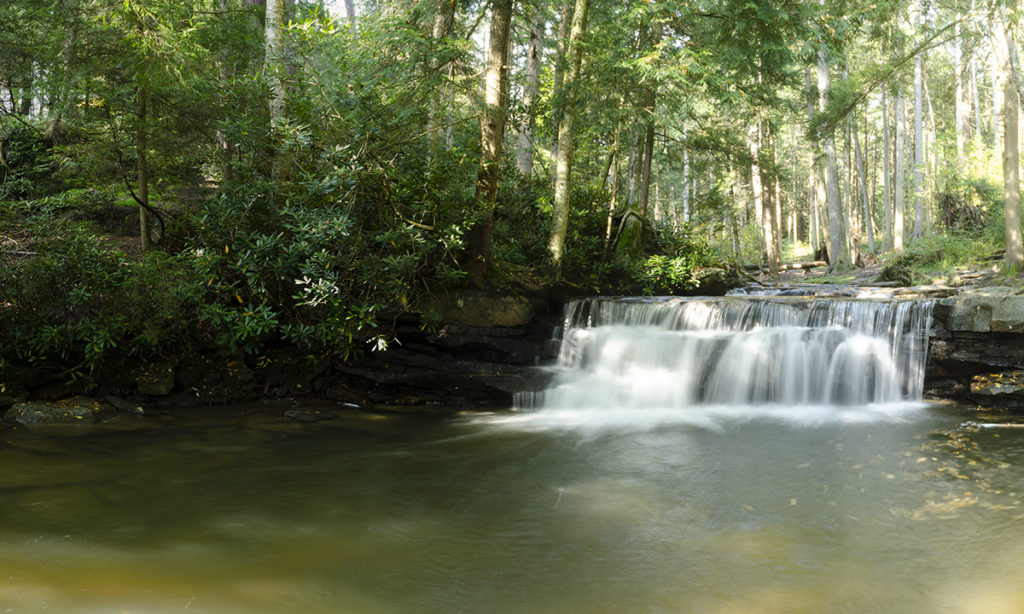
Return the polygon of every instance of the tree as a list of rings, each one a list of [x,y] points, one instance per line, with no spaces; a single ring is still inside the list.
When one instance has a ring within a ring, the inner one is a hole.
[[[285,120],[285,106],[286,92],[281,75],[285,72],[284,47],[284,34],[283,29],[285,0],[266,0],[265,43],[264,68],[270,91],[268,102],[271,132],[276,135],[282,128],[282,124]],[[280,155],[276,155],[273,162],[273,169],[275,178],[279,178],[283,170],[283,161]]]
[[[517,144],[517,167],[521,175],[528,177],[532,174],[534,155],[534,138],[536,119],[535,103],[539,93],[539,85],[540,71],[545,22],[546,2],[542,1],[533,7],[531,18],[525,70],[525,79],[522,103],[524,110],[524,118],[520,125]]]
[[[470,280],[476,285],[482,287],[490,259],[493,212],[499,185],[507,100],[509,38],[513,0],[494,0],[492,10],[485,82],[485,106],[480,119],[481,139],[481,156],[475,196],[477,210],[467,240],[467,258],[466,269]]]
[[[1024,264],[1024,247],[1021,234],[1020,188],[1019,124],[1020,102],[1021,98],[1019,88],[1021,84],[1015,38],[1005,11],[1001,10],[997,21],[994,25],[997,39],[1002,39],[999,51],[1002,60],[1003,106],[1003,125],[1004,129],[1003,152],[1004,208],[1005,242],[1005,262],[1008,268],[1019,271]]]
[[[586,35],[587,21],[590,8],[590,0],[576,0],[571,29],[567,45],[566,62],[567,67],[563,83],[565,101],[562,109],[561,120],[558,125],[558,152],[556,160],[556,178],[552,205],[553,211],[552,223],[548,243],[548,252],[551,263],[556,273],[560,274],[570,212],[569,203],[572,165],[574,150],[574,125],[577,113],[575,104],[577,96],[576,87],[580,75],[584,43]]]
[[[831,124],[822,123],[817,136],[821,154],[820,171],[822,172],[826,195],[828,224],[830,237],[829,241],[830,271],[841,271],[849,268],[850,264],[846,248],[845,232],[843,226],[842,200],[840,191],[835,144],[834,129]],[[819,109],[822,113],[827,110],[831,88],[831,81],[828,57],[823,49],[817,52],[817,78],[819,97]]]

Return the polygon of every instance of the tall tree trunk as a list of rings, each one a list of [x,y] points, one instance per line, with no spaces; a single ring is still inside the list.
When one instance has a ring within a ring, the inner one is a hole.
[[[346,16],[348,20],[354,20],[357,16],[354,0],[344,0],[344,3],[346,11]]]
[[[858,182],[862,208],[862,212],[868,243],[868,253],[875,253],[875,245],[872,218],[868,195],[868,185],[866,172],[856,124],[852,124],[852,134],[858,177]]]
[[[521,175],[528,177],[532,174],[534,151],[535,114],[534,103],[538,95],[541,57],[544,38],[545,25],[543,16],[546,10],[546,1],[542,1],[534,7],[530,25],[530,40],[527,51],[524,88],[523,92],[522,103],[525,113],[524,119],[520,126],[517,144],[517,167]]]
[[[148,143],[146,124],[148,120],[148,89],[141,79],[137,92],[137,118],[138,122],[136,134],[137,158],[137,196],[140,202],[139,210],[140,220],[140,245],[143,252],[151,247],[152,233],[148,209],[149,205],[149,169],[147,153]]]
[[[1021,97],[1019,89],[1021,85],[1015,39],[1005,9],[1001,7],[1000,14],[1004,53],[1000,53],[1004,59],[1003,66],[1003,121],[1004,127],[1003,150],[1005,252],[1005,265],[1012,270],[1019,271],[1024,263],[1024,248],[1021,233],[1020,188],[1019,124],[1020,103]]]
[[[574,150],[574,125],[576,117],[575,99],[576,95],[575,88],[580,74],[582,59],[582,46],[585,40],[588,16],[590,8],[590,0],[576,0],[568,43],[566,58],[566,71],[563,84],[565,101],[561,121],[558,126],[558,156],[556,160],[556,177],[553,201],[553,213],[552,226],[547,247],[554,270],[560,275],[569,217],[569,200],[571,184],[571,169]]]
[[[285,0],[266,0],[265,43],[264,65],[270,87],[270,95],[268,104],[272,126],[278,123],[285,118],[285,88],[280,76],[284,66],[284,52],[283,25]]]
[[[777,275],[777,267],[773,267],[774,261],[768,256],[770,240],[770,226],[767,219],[767,213],[764,199],[765,193],[762,183],[762,177],[760,161],[760,124],[756,122],[750,125],[747,136],[748,140],[748,149],[750,156],[750,191],[760,238],[759,243],[759,263],[768,264],[773,275]]]
[[[826,194],[824,179],[823,158],[820,141],[815,134],[811,144],[811,160],[809,175],[812,211],[813,240],[812,248],[816,254],[820,252],[822,247],[829,245],[829,236],[826,224],[821,213],[825,208]],[[816,100],[814,87],[812,83],[811,70],[808,66],[805,70],[805,91],[807,99],[807,106],[808,124],[813,125],[816,113]]]
[[[894,249],[893,230],[893,214],[891,180],[891,150],[892,144],[890,130],[890,108],[887,91],[883,89],[881,106],[883,117],[883,136],[882,140],[883,150],[883,201],[885,232],[885,245],[887,249]]]
[[[646,217],[650,187],[655,135],[655,110],[657,98],[657,84],[653,82],[647,82],[644,88],[644,99],[642,112],[645,120],[644,145],[644,152],[639,209],[640,215]],[[649,39],[646,44],[652,51],[656,48],[660,41],[662,33],[662,27],[660,22],[650,27]]]
[[[1019,152],[1018,116],[1019,112],[1019,97],[1011,78],[1006,78],[1004,92],[1004,127],[1005,131],[1004,142],[1003,166],[1005,201],[1005,259],[1007,267],[1018,270],[1024,263],[1024,247],[1022,247],[1020,201],[1019,170],[1020,165]]]
[[[904,247],[905,184],[905,155],[904,150],[906,138],[906,113],[903,95],[901,90],[897,88],[894,104],[895,122],[895,153],[893,223],[893,249],[897,252],[902,252]]]
[[[923,77],[924,65],[922,52],[915,57],[915,67],[914,90],[915,97],[914,112],[914,132],[915,136],[913,188],[914,198],[914,223],[912,237],[916,239],[923,237],[925,224],[924,213],[923,184],[924,152],[923,107]]]
[[[978,75],[977,60],[972,57],[969,64],[969,79],[970,93],[972,102],[974,122],[974,131],[973,138],[976,143],[980,143],[983,135],[982,128],[982,114],[978,84]]]
[[[283,25],[285,0],[266,0],[265,43],[264,68],[270,88],[268,103],[271,133],[275,142],[272,163],[272,176],[275,182],[279,181],[284,174],[284,160],[277,143],[281,125],[285,119],[285,102],[286,90],[280,75],[285,71],[284,60],[284,48]]]
[[[28,117],[30,115],[32,108],[33,90],[34,82],[33,69],[31,65],[28,66],[29,73],[24,86],[21,90],[21,96],[20,107],[18,110],[18,114],[24,117]]]
[[[440,155],[443,146],[450,146],[451,134],[451,129],[446,127],[445,107],[446,101],[450,94],[447,84],[442,84],[432,96],[429,114],[428,125],[431,155],[435,158]],[[442,41],[450,36],[454,24],[455,0],[436,0],[434,19],[432,27],[432,36],[435,41]],[[439,75],[445,71],[447,62],[432,60],[432,70]]]
[[[964,83],[964,76],[965,72],[963,59],[965,55],[965,42],[962,32],[963,28],[958,24],[955,28],[953,47],[954,58],[953,67],[955,80],[954,101],[954,131],[958,164],[962,164],[964,159],[965,137],[963,129],[966,123],[967,112],[965,108],[966,97]],[[915,60],[915,89],[917,81],[917,60]]]
[[[557,131],[561,123],[562,113],[565,104],[563,92],[571,21],[573,17],[574,0],[564,0],[560,11],[553,71],[553,80],[551,93],[552,109],[552,124],[555,128],[554,142],[552,148],[551,160],[557,160],[559,147]]]
[[[493,211],[500,180],[500,169],[507,100],[509,38],[513,0],[495,0],[492,7],[485,86],[485,108],[481,118],[481,162],[476,187],[477,215],[468,234],[467,245],[468,260],[466,266],[470,281],[479,287],[485,286],[485,275],[489,265]]]
[[[840,271],[848,269],[850,264],[846,249],[842,207],[835,143],[834,130],[830,128],[819,134],[822,154],[830,239],[829,249],[830,253],[829,271]],[[823,113],[826,108],[831,87],[831,80],[827,58],[825,51],[819,51],[817,65],[819,100],[819,108]]]

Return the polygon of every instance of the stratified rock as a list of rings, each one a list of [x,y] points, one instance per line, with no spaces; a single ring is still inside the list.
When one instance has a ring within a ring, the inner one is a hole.
[[[77,397],[71,399],[50,403],[36,402],[16,403],[4,415],[4,422],[26,425],[55,424],[94,424],[106,421],[115,415],[114,409],[95,399]]]
[[[950,307],[948,321],[944,323],[950,332],[987,332],[1024,333],[1024,296],[1017,294],[1014,288],[998,286],[963,291],[959,296],[943,301]]]
[[[971,379],[970,396],[981,405],[988,407],[996,407],[1006,409],[1019,409],[1024,408],[1024,371],[1017,370],[994,374],[978,375]]]

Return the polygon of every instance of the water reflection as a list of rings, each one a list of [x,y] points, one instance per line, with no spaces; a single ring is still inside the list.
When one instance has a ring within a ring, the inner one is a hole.
[[[519,414],[468,418],[377,417],[354,414],[316,425],[287,425],[274,414],[239,425],[170,423],[132,431],[96,430],[53,436],[5,432],[0,457],[0,602],[7,611],[268,613],[509,612],[1024,612],[1023,491],[1024,431],[977,428],[949,411],[919,406],[895,421],[814,421],[796,424],[771,415],[717,418],[711,427],[692,422],[662,421],[651,427],[590,430],[530,423]]]

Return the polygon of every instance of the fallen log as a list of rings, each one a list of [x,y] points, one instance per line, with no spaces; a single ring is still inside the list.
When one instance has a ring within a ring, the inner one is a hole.
[[[827,261],[811,261],[813,262],[795,263],[784,264],[779,267],[779,271],[810,269],[820,267],[828,266]]]

